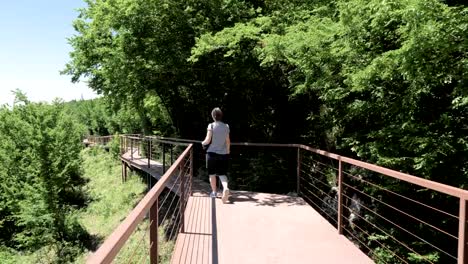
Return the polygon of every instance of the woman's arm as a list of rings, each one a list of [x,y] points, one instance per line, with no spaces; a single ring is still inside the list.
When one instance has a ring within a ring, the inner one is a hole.
[[[230,139],[229,133],[226,138],[226,144],[227,150],[227,154],[230,154],[230,142],[231,144]]]
[[[207,134],[203,142],[202,141],[202,145],[207,145],[211,143],[212,131],[213,130],[207,130]]]

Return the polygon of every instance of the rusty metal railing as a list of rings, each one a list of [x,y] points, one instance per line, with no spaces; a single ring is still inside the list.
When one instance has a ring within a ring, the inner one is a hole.
[[[343,234],[358,245],[378,263],[467,263],[466,256],[466,203],[468,191],[392,170],[375,165],[300,145],[299,150],[298,174],[300,195],[307,201]]]
[[[102,145],[106,145],[116,136],[88,136],[85,141],[86,144]]]
[[[193,144],[185,144],[186,146],[162,176],[118,227],[113,232],[87,261],[87,263],[110,263],[117,259],[122,263],[146,262],[149,257],[150,263],[158,263],[158,258],[167,257],[161,255],[161,244],[174,241],[178,233],[184,231],[185,206],[191,194],[193,148]],[[152,140],[143,137],[123,136],[120,139],[121,146],[120,150],[122,155],[130,153],[132,158],[148,158],[150,164],[151,151],[147,147]],[[131,240],[131,236],[138,230],[141,236],[135,239],[130,248],[125,249],[126,254],[121,254],[126,243]],[[147,154],[141,155],[145,150]]]
[[[275,186],[280,186],[286,192],[294,192],[301,197],[337,228],[338,233],[346,236],[379,263],[467,263],[467,229],[466,224],[468,191],[339,155],[297,144],[237,143],[232,143],[231,152],[231,174],[230,181],[235,185],[231,189],[249,189],[255,191],[276,192]],[[121,138],[121,154],[131,149],[148,159],[148,164],[153,160],[159,160],[163,168],[173,164],[166,173],[173,173],[171,169],[179,163],[169,161],[179,155],[179,148],[190,144],[191,168],[191,176],[204,175],[204,163],[205,155],[200,146],[200,141],[163,137],[130,136]],[[243,173],[256,173],[255,182],[241,182]]]

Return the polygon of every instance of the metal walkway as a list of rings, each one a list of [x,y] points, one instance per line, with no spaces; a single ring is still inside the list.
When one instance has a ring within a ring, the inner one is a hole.
[[[195,194],[189,198],[186,214],[185,232],[179,234],[171,263],[211,264],[234,264],[241,263],[246,264],[305,263],[354,263],[359,264],[374,263],[364,253],[343,236],[338,235],[336,229],[300,198],[281,195],[237,191],[232,194],[229,203],[223,204],[220,199],[209,198],[206,194]]]
[[[189,197],[185,212],[185,230],[178,235],[171,263],[204,264],[241,264],[308,263],[331,263],[357,263],[361,264],[374,263],[368,257],[347,239],[337,233],[336,228],[331,225],[301,198],[282,195],[237,191],[233,191],[228,203],[224,205],[220,199],[209,198],[209,185],[195,178],[192,182],[193,194]],[[143,159],[135,148],[132,156],[130,149],[121,156],[122,160],[130,166],[148,173],[156,179],[160,179],[162,172],[162,163],[151,160]],[[176,186],[176,191],[179,183],[169,180],[165,187]]]
[[[122,181],[126,180],[128,167],[147,173],[150,180],[147,194],[87,261],[89,263],[133,263],[136,255],[146,263],[256,263],[373,263],[369,256],[384,263],[410,263],[412,258],[416,257],[429,263],[433,262],[429,253],[436,253],[440,263],[468,264],[467,228],[468,210],[468,191],[325,151],[298,144],[232,143],[233,149],[237,148],[236,165],[237,186],[241,189],[245,186],[242,177],[254,173],[264,181],[276,181],[276,190],[294,190],[300,197],[283,195],[238,191],[233,191],[229,203],[223,204],[220,199],[208,198],[209,184],[194,176],[207,174],[203,170],[204,154],[195,149],[199,141],[151,136],[120,135],[120,157],[122,161]],[[429,203],[418,195],[422,192],[436,192],[450,202],[445,207]],[[381,180],[391,181],[402,190],[408,190],[400,193],[381,184]],[[87,143],[93,145],[104,145],[110,138],[90,138]],[[385,250],[393,260],[382,259],[376,250]],[[375,234],[389,238],[389,243],[370,238]],[[433,234],[431,238],[422,237],[422,234]],[[256,159],[257,155],[272,159]],[[258,160],[264,160],[266,164],[259,164]]]

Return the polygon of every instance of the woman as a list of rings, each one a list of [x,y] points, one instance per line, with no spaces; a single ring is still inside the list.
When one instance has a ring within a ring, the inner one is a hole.
[[[209,145],[207,150],[206,159],[207,167],[212,191],[209,197],[216,197],[217,191],[216,177],[218,175],[223,187],[222,199],[223,203],[227,202],[229,195],[229,191],[227,179],[228,162],[230,151],[230,138],[229,136],[230,130],[228,125],[222,122],[223,113],[220,108],[214,108],[211,113],[214,122],[208,125],[206,138],[201,144],[205,146]]]

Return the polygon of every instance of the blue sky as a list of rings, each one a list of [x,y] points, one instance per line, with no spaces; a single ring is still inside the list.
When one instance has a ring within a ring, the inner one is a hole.
[[[83,82],[76,84],[71,83],[69,76],[58,74],[69,60],[70,46],[66,40],[75,33],[71,23],[77,16],[76,8],[86,6],[82,0],[49,0],[45,1],[29,0],[13,0],[11,1],[2,1],[0,12],[0,104],[13,102],[11,91],[17,88],[23,90],[32,101],[50,101],[57,97],[66,100],[78,99],[82,97],[86,99],[97,97],[95,93]]]

